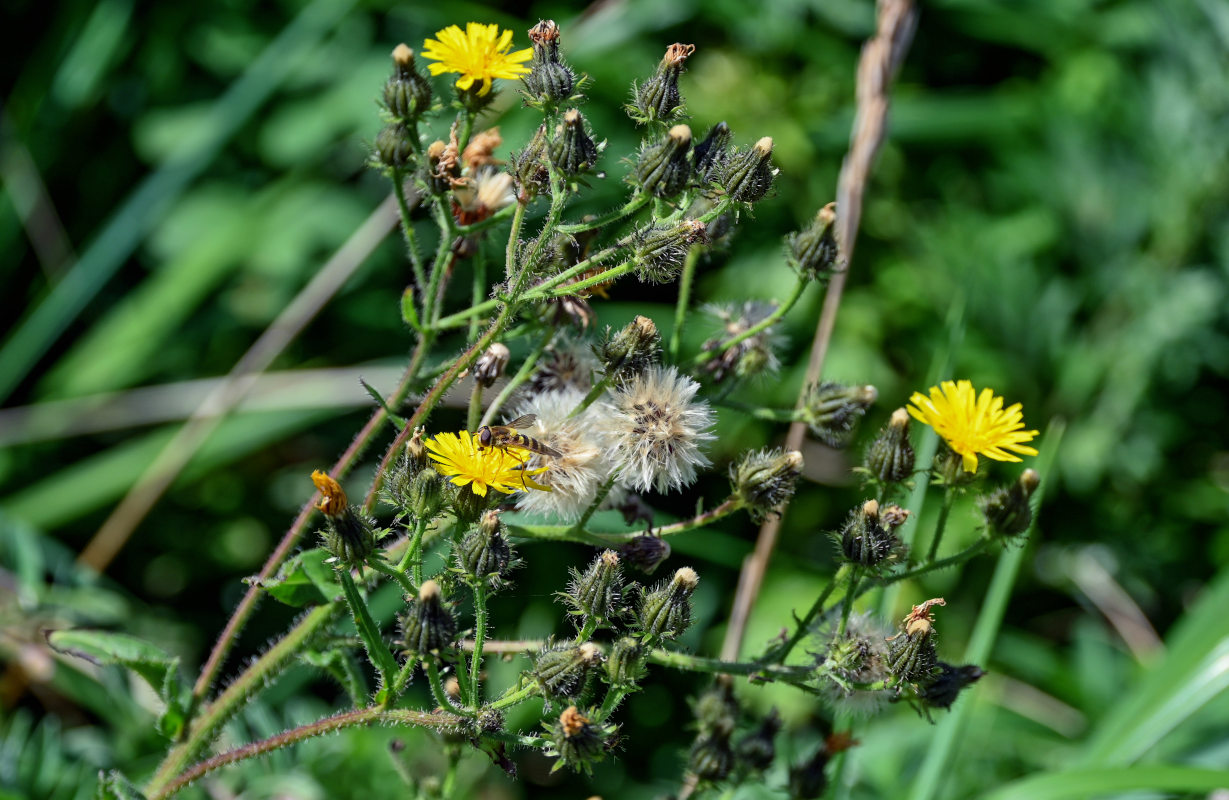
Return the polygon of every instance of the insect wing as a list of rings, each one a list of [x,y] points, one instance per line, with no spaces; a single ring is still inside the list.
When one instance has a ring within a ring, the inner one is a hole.
[[[512,421],[506,423],[505,427],[516,429],[522,429],[532,427],[537,419],[536,414],[523,414]]]

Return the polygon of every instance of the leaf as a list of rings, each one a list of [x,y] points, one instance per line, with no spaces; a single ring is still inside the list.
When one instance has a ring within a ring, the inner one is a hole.
[[[1148,765],[1049,773],[1024,778],[983,796],[983,800],[1075,800],[1131,790],[1157,790],[1171,792],[1207,792],[1217,789],[1229,788],[1229,774],[1222,770],[1173,765]]]
[[[145,796],[121,773],[117,770],[112,770],[100,779],[95,796],[96,800],[145,800]]]
[[[412,287],[407,287],[402,296],[401,301],[401,311],[403,320],[412,328],[416,331],[422,333],[421,323],[414,305],[414,292]]]
[[[403,430],[406,424],[406,420],[401,416],[392,411],[380,393],[365,380],[360,378],[360,383],[366,391],[385,412],[394,425],[400,430]]]
[[[325,561],[332,556],[322,548],[315,548],[300,553],[285,563],[274,578],[262,582],[258,584],[277,600],[293,607],[316,605],[330,602],[342,592],[336,580],[334,569]]]

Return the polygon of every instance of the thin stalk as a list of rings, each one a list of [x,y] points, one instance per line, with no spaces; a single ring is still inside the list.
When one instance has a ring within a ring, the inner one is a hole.
[[[525,300],[529,301],[574,295],[579,292],[597,285],[608,283],[633,271],[636,266],[636,262],[628,261],[597,274],[561,286],[557,285],[548,289],[546,284],[535,288],[526,294]]]
[[[350,574],[349,569],[343,568],[336,570],[346,602],[350,609],[356,628],[368,654],[371,662],[379,674],[381,687],[389,685],[397,670],[396,662],[384,642],[382,635]]]
[[[453,222],[450,210],[446,208],[446,199],[435,198],[434,204],[440,235],[435,257],[429,274],[428,283],[423,299],[423,310],[422,317],[424,324],[432,324],[435,317],[435,299],[439,293],[444,273],[452,254],[452,246],[453,238],[449,224]]]
[[[395,702],[400,697],[409,681],[418,662],[418,655],[411,654],[406,657],[405,663],[401,667],[391,683],[383,688],[377,695],[377,703],[383,708]]]
[[[613,373],[608,373],[602,377],[599,381],[596,381],[586,395],[570,413],[569,418],[577,417],[590,407],[606,390],[612,382],[613,378]]]
[[[416,520],[414,533],[410,543],[397,567],[400,572],[404,573],[408,566],[412,571],[412,583],[416,586],[421,586],[423,578],[422,573],[422,551],[423,539],[428,520],[421,518]]]
[[[537,683],[530,683],[518,689],[507,693],[498,699],[489,704],[488,708],[492,710],[497,710],[509,707],[517,704],[537,694],[539,689]]]
[[[983,551],[994,541],[988,538],[982,538],[961,552],[940,560],[930,562],[924,565],[908,570],[883,577],[878,579],[878,585],[886,586],[931,572],[953,566],[968,560]]]
[[[622,700],[628,693],[627,689],[613,687],[609,689],[597,714],[599,720],[606,720],[614,711]]]
[[[612,472],[601,485],[596,492],[594,498],[573,527],[574,531],[584,531],[585,527],[594,514],[609,494],[613,486],[617,476]]]
[[[467,425],[466,429],[472,433],[477,431],[482,410],[482,404],[483,386],[481,382],[475,379],[468,406],[467,419]]]
[[[693,360],[693,364],[698,365],[702,364],[765,330],[779,321],[790,311],[800,298],[810,281],[804,278],[800,278],[795,285],[791,294],[784,302],[780,304],[766,317],[743,332],[719,344],[716,349],[701,352]]]
[[[802,416],[800,411],[795,409],[782,409],[759,407],[728,400],[714,401],[714,404],[742,411],[753,418],[776,422],[794,422],[800,420]]]
[[[507,219],[515,214],[515,207],[520,205],[517,203],[501,209],[487,218],[468,225],[454,225],[453,230],[457,235],[468,236],[478,233],[496,225],[501,222]]]
[[[683,328],[685,324],[690,304],[690,300],[695,271],[702,249],[699,245],[692,245],[688,251],[683,265],[679,287],[674,324],[668,347],[668,351],[671,362],[677,362]]]
[[[447,769],[441,787],[441,797],[445,800],[451,800],[455,794],[461,756],[461,751],[459,747],[449,747],[448,762]]]
[[[394,192],[399,206],[402,232],[406,243],[408,255],[415,280],[415,284],[419,293],[420,307],[425,300],[422,293],[426,285],[426,280],[424,268],[418,248],[416,238],[411,221],[409,206],[406,199],[403,183],[405,176],[401,169],[395,168],[392,175]]]
[[[955,491],[950,485],[945,488],[945,494],[927,556],[927,561],[931,563],[935,560],[946,525],[955,497]]]
[[[813,666],[766,665],[756,662],[738,662],[695,656],[679,652],[657,648],[648,653],[648,662],[667,667],[695,672],[735,675],[764,675],[772,679],[788,682],[801,682],[809,679],[816,673]]]
[[[437,660],[433,658],[428,658],[424,660],[432,694],[438,707],[446,711],[459,714],[464,713],[454,705],[448,697],[441,680]]]
[[[654,535],[665,536],[679,533],[708,525],[741,509],[743,504],[737,497],[732,496],[716,507],[687,520],[660,527],[654,531]]]
[[[862,575],[862,570],[857,567],[853,567],[850,573],[849,584],[844,598],[841,618],[838,626],[837,633],[838,638],[844,636],[853,607],[853,603],[857,593],[857,587]]]
[[[530,352],[515,375],[505,384],[484,412],[479,425],[490,425],[495,416],[512,395],[531,375],[539,359],[552,340],[556,332],[555,327],[548,327],[539,343]]]
[[[412,582],[402,569],[397,568],[390,565],[377,558],[369,558],[367,564],[370,568],[395,580],[401,587],[406,596],[414,598],[417,594],[416,584]]]
[[[470,141],[476,116],[474,112],[466,110],[462,126],[462,131],[458,141],[458,153],[463,154]]]
[[[591,616],[586,618],[574,641],[574,645],[579,645],[589,640],[592,635],[597,629],[598,625],[598,621]]]
[[[516,263],[516,255],[519,244],[519,239],[527,206],[517,201],[505,251],[505,278],[511,278],[513,268]],[[441,325],[445,322],[441,319]]]
[[[481,579],[477,579],[473,585],[475,612],[474,645],[471,658],[470,680],[470,696],[473,707],[476,713],[481,705],[480,682],[480,675],[487,624],[487,588],[485,582]]]
[[[839,583],[845,582],[849,573],[852,569],[849,565],[843,565],[817,598],[805,616],[800,620],[794,633],[786,643],[778,649],[771,651],[767,657],[778,663],[784,664],[791,652],[806,635],[813,620],[823,611],[824,605]]]
[[[481,302],[487,291],[487,263],[485,249],[480,240],[477,254],[473,261],[473,268],[471,296],[471,307]],[[477,316],[470,319],[467,341],[472,341],[478,336],[479,320]]]
[[[587,221],[571,224],[563,224],[558,226],[559,232],[567,234],[575,234],[590,231],[618,221],[634,213],[644,207],[650,198],[646,193],[637,193],[623,206]]]

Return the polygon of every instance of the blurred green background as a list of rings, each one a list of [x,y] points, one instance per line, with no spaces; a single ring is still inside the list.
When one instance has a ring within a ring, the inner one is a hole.
[[[119,673],[52,657],[40,631],[75,624],[124,630],[157,641],[194,673],[244,588],[309,492],[307,473],[332,463],[371,411],[358,377],[389,390],[413,342],[396,309],[410,275],[398,239],[389,235],[272,365],[239,413],[220,424],[100,578],[73,560],[181,423],[389,192],[387,182],[364,165],[392,47],[473,19],[524,31],[541,17],[559,21],[568,59],[593,78],[584,112],[607,145],[604,179],[580,209],[614,206],[638,133],[619,107],[672,41],[698,45],[681,84],[697,133],[725,119],[743,145],[770,134],[781,173],[774,192],[701,269],[697,296],[704,301],[783,297],[792,282],[779,242],[831,199],[852,119],[853,73],[861,41],[873,30],[874,5],[860,0],[686,1],[612,0],[593,5],[351,2],[140,4],[125,0],[6,4],[0,210],[0,651],[0,797],[88,797],[99,767],[143,777],[163,752],[144,693]],[[960,702],[974,705],[940,797],[973,797],[1017,778],[1072,766],[1123,722],[1106,708],[1139,700],[1141,738],[1118,763],[1154,761],[1229,768],[1229,667],[1198,669],[1229,646],[1229,613],[1191,612],[1201,597],[1224,598],[1229,569],[1229,303],[1229,3],[941,0],[927,4],[894,92],[890,134],[875,169],[826,377],[880,388],[868,435],[952,354],[945,376],[969,378],[1023,404],[1030,427],[1067,423],[1038,526],[982,683]],[[525,758],[517,784],[470,756],[466,788],[474,796],[646,797],[675,791],[689,740],[691,678],[661,670],[626,707],[622,751],[587,785]],[[326,738],[216,776],[213,796],[357,797],[399,786],[386,745],[395,735],[409,740],[416,770],[438,770],[438,750],[421,734],[379,729]],[[847,475],[849,457],[811,446],[808,482],[793,503],[746,645],[753,654],[823,585],[834,566],[827,531],[862,497]],[[671,565],[693,564],[703,577],[689,648],[713,655],[754,527],[742,517],[679,539]],[[935,729],[902,706],[857,727],[852,797],[904,797]],[[558,617],[550,599],[585,549],[539,546],[495,613],[497,636],[544,636]],[[299,665],[232,724],[227,741],[245,741],[324,714],[345,700],[323,673]],[[944,595],[942,650],[955,660],[963,649],[994,567],[986,558],[910,587],[905,600]],[[725,496],[724,464],[746,448],[778,443],[784,431],[725,408],[712,455],[719,469],[661,507],[678,515]],[[781,407],[793,404],[822,295],[813,287],[786,321],[782,379],[745,387],[745,400]],[[738,686],[750,710],[788,705],[783,753],[796,760],[813,750],[821,708],[791,692]],[[646,313],[668,328],[675,288],[626,285],[596,307],[600,326]],[[243,636],[226,674],[292,621],[293,611],[265,603]],[[502,126],[507,154],[538,124],[509,85],[489,123]],[[973,507],[958,504],[948,536],[951,546],[976,536]],[[712,329],[696,323],[686,339],[692,351]],[[435,416],[436,427],[461,426],[456,410]],[[469,290],[458,281],[448,303],[460,308]],[[744,789],[740,797],[781,797],[769,789]]]

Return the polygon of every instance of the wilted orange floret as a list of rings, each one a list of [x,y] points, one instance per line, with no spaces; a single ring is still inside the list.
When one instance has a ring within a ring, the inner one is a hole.
[[[339,483],[328,474],[319,470],[314,470],[311,476],[312,481],[322,496],[320,501],[315,507],[325,515],[332,517],[341,514],[347,506],[348,502],[347,496]]]

